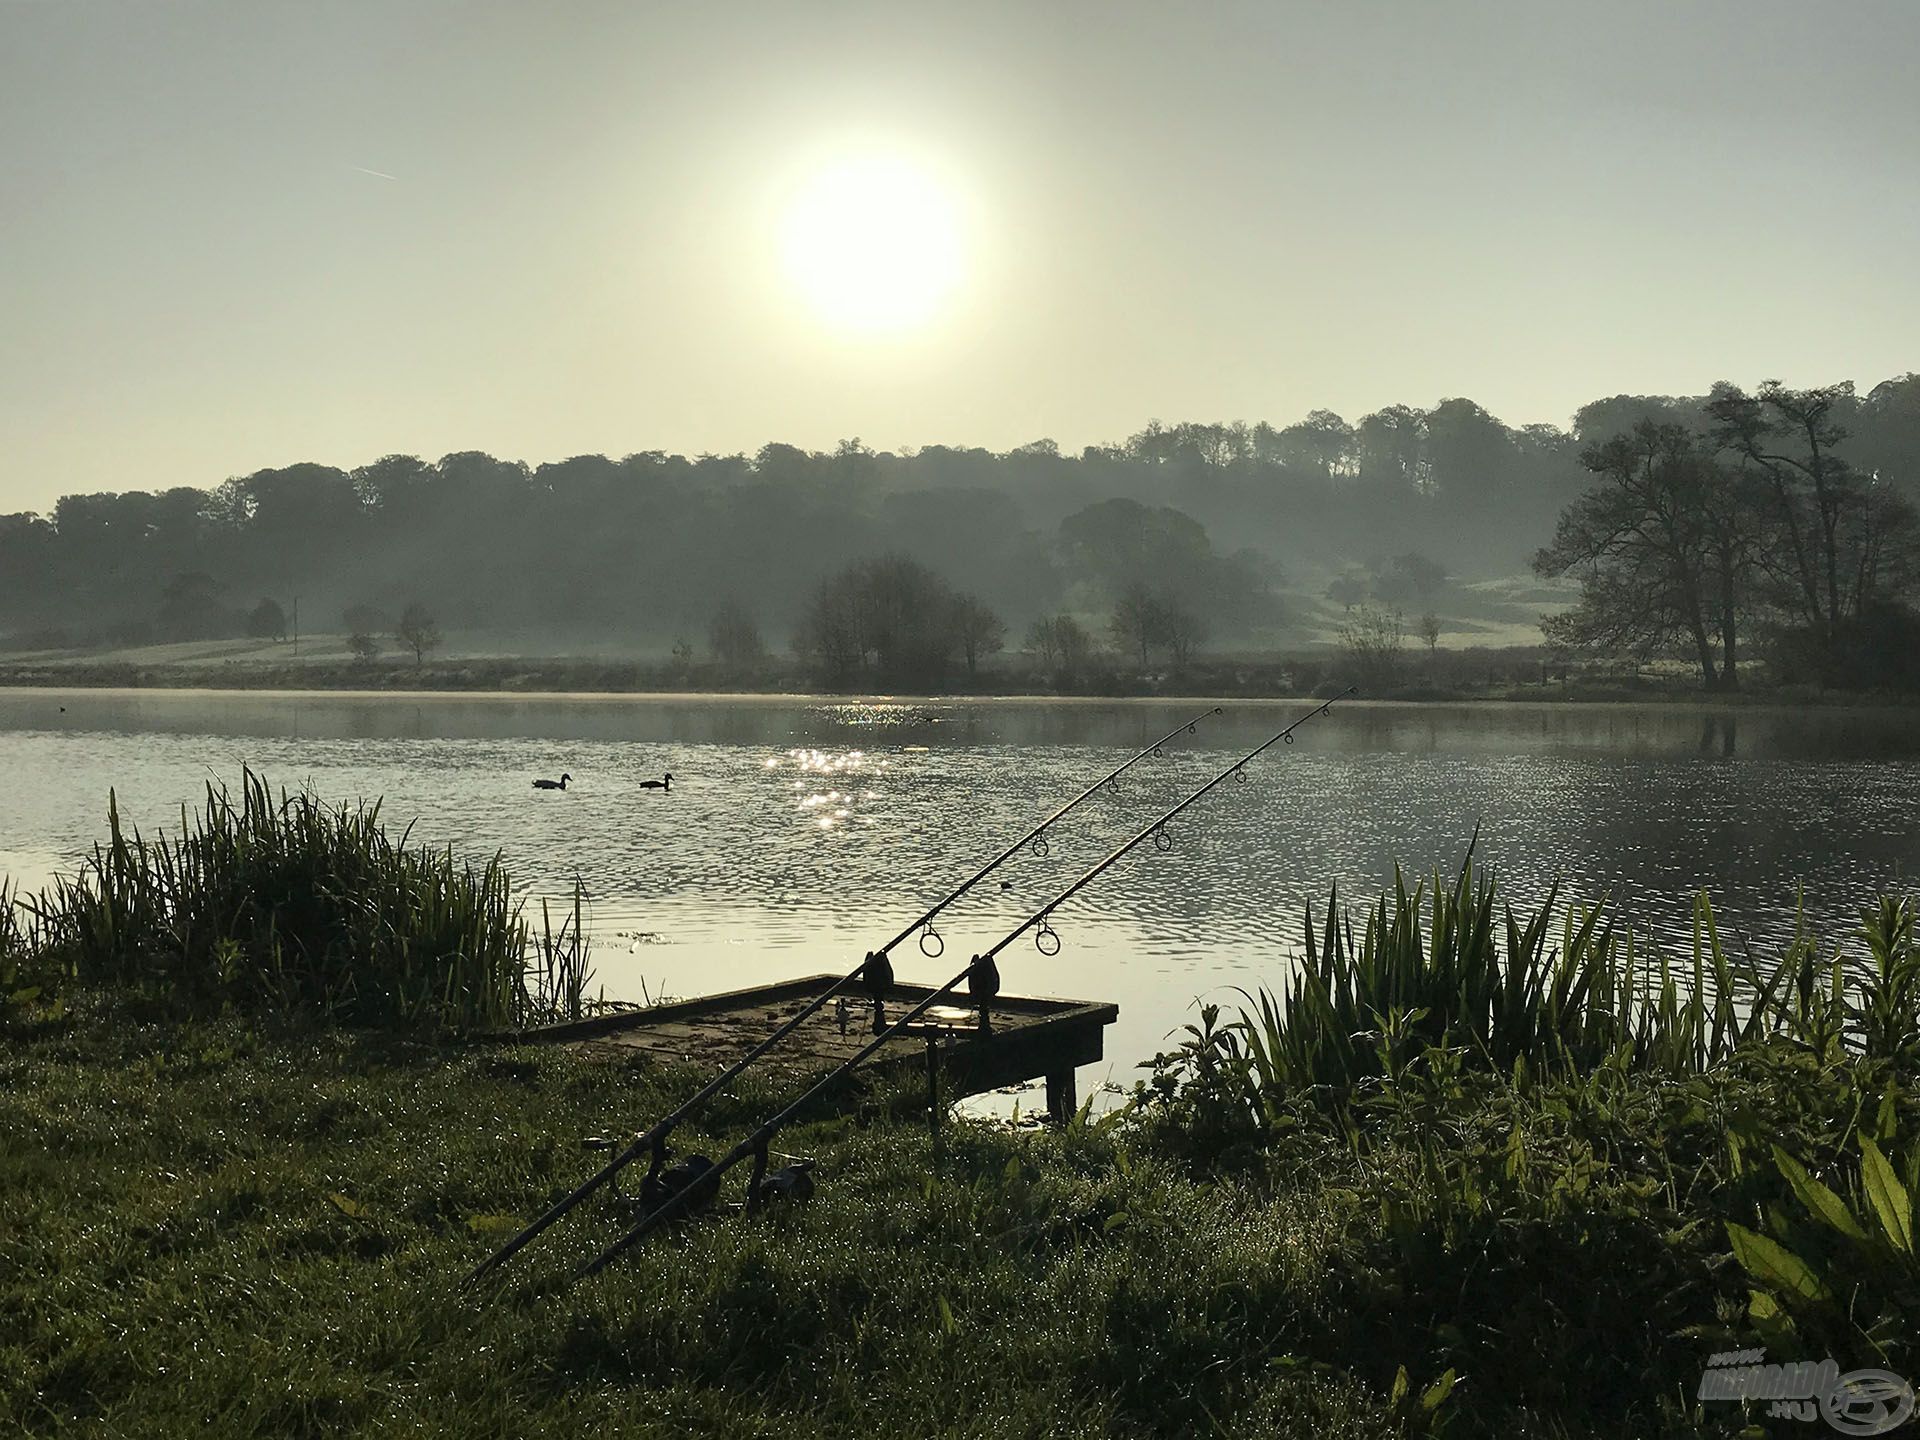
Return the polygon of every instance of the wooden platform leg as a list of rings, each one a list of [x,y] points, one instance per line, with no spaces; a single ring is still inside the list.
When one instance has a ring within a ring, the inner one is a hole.
[[[1047,1110],[1051,1121],[1063,1124],[1070,1120],[1078,1110],[1074,1069],[1069,1068],[1062,1071],[1048,1073],[1045,1077]]]

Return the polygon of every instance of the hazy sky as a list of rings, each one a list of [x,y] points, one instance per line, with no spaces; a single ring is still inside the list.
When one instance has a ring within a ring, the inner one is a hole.
[[[750,450],[773,438],[819,448],[856,434],[874,446],[1117,440],[1151,417],[1275,419],[1469,395],[1512,423],[1565,420],[1580,402],[1616,392],[1698,392],[1715,379],[1874,382],[1920,363],[1920,3],[1680,3],[984,4],[335,4],[0,1],[0,509],[43,508],[63,491],[205,485],[264,466],[476,448],[535,462],[582,452]],[[836,326],[796,281],[781,236],[812,175],[874,152],[911,166],[942,204],[953,286],[924,320],[877,335]]]

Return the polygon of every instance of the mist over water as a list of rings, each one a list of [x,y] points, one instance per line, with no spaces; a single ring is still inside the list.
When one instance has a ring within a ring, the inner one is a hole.
[[[207,780],[237,781],[242,765],[335,799],[381,798],[388,826],[481,859],[498,849],[529,898],[565,899],[577,875],[591,896],[597,975],[610,996],[694,994],[850,966],[1020,832],[1139,747],[1203,708],[1198,702],[925,702],[874,704],[791,698],[455,698],[20,691],[0,695],[0,871],[35,886],[102,837],[110,787],[125,820],[152,831],[202,801]],[[1045,959],[1023,938],[1001,956],[1007,990],[1119,1001],[1102,1072],[1124,1082],[1201,996],[1280,979],[1299,942],[1302,907],[1336,886],[1359,902],[1371,898],[1401,864],[1413,878],[1456,868],[1472,835],[1515,899],[1612,897],[1635,927],[1680,947],[1690,943],[1692,893],[1710,889],[1725,934],[1766,956],[1793,932],[1799,896],[1814,932],[1840,940],[1872,895],[1920,870],[1920,729],[1901,711],[1733,711],[1671,706],[1347,705],[1313,722],[1174,824],[1171,851],[1142,847],[1054,916],[1065,949]],[[1055,828],[1048,856],[1023,853],[941,921],[938,959],[903,944],[895,959],[903,976],[944,980],[1135,830],[1308,707],[1237,702]],[[572,774],[567,793],[534,792],[531,778]],[[637,788],[671,770],[671,794]]]

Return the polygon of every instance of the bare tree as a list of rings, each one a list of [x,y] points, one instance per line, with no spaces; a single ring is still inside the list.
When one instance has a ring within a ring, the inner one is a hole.
[[[1137,653],[1140,665],[1144,668],[1150,663],[1150,648],[1162,640],[1162,607],[1157,597],[1144,583],[1136,581],[1126,586],[1116,599],[1108,627],[1116,646],[1128,653]]]
[[[1360,604],[1350,612],[1338,632],[1339,645],[1349,661],[1358,680],[1369,685],[1389,684],[1397,675],[1404,638],[1404,627],[1401,614],[1369,604]]]
[[[865,673],[888,684],[928,684],[941,682],[962,642],[955,622],[956,598],[946,583],[920,562],[902,555],[854,563],[822,582],[809,601],[794,640],[795,650],[813,661],[829,684],[844,684]]]
[[[1034,653],[1044,671],[1058,684],[1070,684],[1076,681],[1087,665],[1093,650],[1093,639],[1073,616],[1064,613],[1034,621],[1027,634],[1026,647]]]
[[[1428,645],[1430,662],[1436,655],[1438,642],[1442,632],[1439,617],[1429,610],[1421,616],[1417,626],[1417,634]]]
[[[1167,648],[1171,662],[1176,669],[1185,668],[1205,638],[1205,624],[1195,613],[1176,603],[1161,601],[1159,613],[1159,629],[1161,641]]]
[[[1035,656],[1042,670],[1048,673],[1057,673],[1059,668],[1060,648],[1058,625],[1062,617],[1048,617],[1039,618],[1030,625],[1025,638],[1025,648]]]

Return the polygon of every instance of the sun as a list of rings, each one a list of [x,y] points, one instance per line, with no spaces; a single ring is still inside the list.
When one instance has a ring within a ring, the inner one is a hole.
[[[960,284],[965,268],[961,218],[952,190],[929,169],[901,156],[870,154],[840,158],[809,173],[795,189],[780,220],[780,257],[787,280],[825,323],[844,330],[869,333],[904,332],[924,327],[939,316]]]

